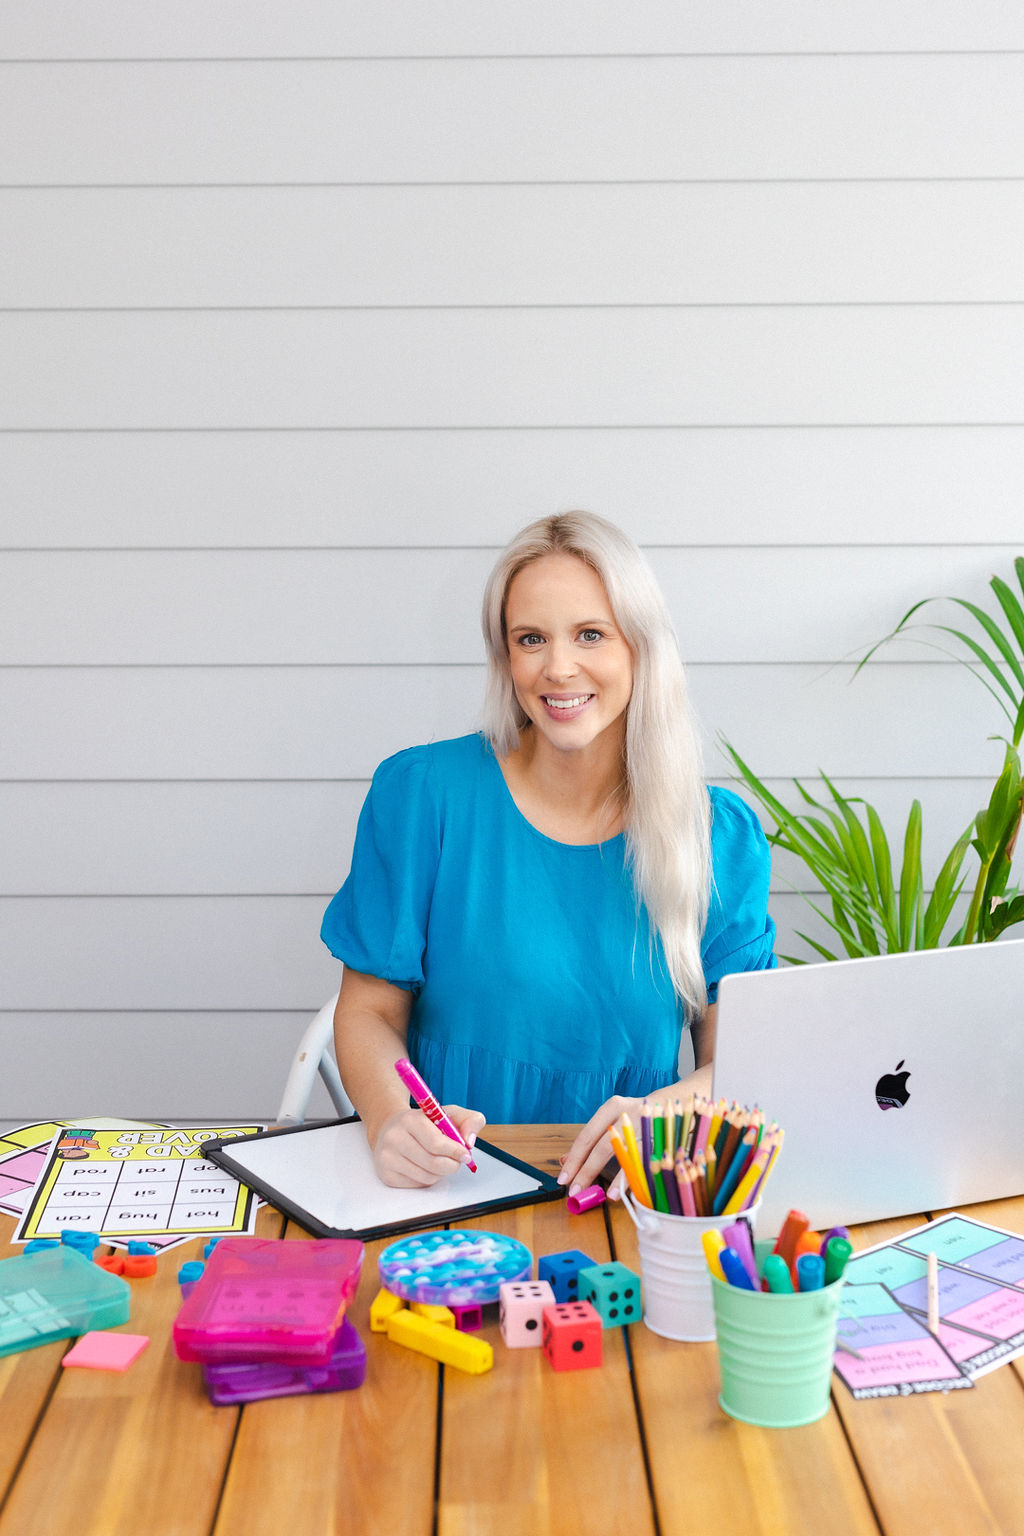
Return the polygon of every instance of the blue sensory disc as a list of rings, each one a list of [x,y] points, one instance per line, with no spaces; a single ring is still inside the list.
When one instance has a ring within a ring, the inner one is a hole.
[[[381,1283],[391,1293],[405,1299],[436,1304],[479,1305],[497,1301],[502,1283],[528,1278],[532,1271],[532,1254],[521,1242],[501,1234],[469,1230],[452,1230],[420,1235],[395,1242],[382,1252],[378,1260]]]

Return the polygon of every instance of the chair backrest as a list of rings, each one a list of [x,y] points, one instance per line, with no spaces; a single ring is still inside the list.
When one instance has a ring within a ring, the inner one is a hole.
[[[321,1077],[340,1117],[353,1115],[354,1109],[344,1090],[333,1053],[333,1020],[338,996],[336,992],[321,1008],[306,1028],[300,1040],[290,1067],[277,1119],[279,1124],[301,1124],[305,1120],[310,1097],[317,1074]]]

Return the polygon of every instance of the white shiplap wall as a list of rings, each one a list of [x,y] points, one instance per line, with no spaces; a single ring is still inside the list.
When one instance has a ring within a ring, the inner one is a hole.
[[[155,5],[0,2],[0,1046],[0,1119],[89,1111],[172,1117],[272,1114],[293,1039],[337,979],[317,936],[321,908],[345,874],[356,813],[375,762],[400,746],[473,727],[481,688],[478,593],[496,548],[528,517],[583,504],[621,521],[647,547],[672,603],[710,747],[721,730],[773,780],[826,768],[901,823],[914,792],[925,798],[928,847],[937,855],[967,820],[997,759],[990,704],[956,667],[904,648],[853,684],[830,664],[876,640],[918,596],[945,590],[976,597],[1023,545],[1019,490],[1024,449],[1024,14],[1009,5],[753,3],[702,6],[419,0],[372,7],[345,0]],[[786,935],[803,916],[779,866],[773,908]]]

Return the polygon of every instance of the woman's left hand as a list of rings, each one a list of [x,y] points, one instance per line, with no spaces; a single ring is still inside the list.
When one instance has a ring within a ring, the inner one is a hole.
[[[569,1186],[567,1193],[572,1195],[594,1183],[598,1175],[614,1155],[609,1134],[610,1129],[626,1114],[634,1120],[641,1103],[640,1099],[618,1095],[607,1100],[581,1129],[564,1159],[558,1182]],[[617,1197],[619,1180],[609,1191],[613,1198]]]

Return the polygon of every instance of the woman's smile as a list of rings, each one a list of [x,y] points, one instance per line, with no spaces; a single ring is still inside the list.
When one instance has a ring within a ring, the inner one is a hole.
[[[576,717],[591,701],[596,696],[592,693],[583,693],[566,697],[550,694],[542,695],[543,700],[553,718],[565,720]]]

